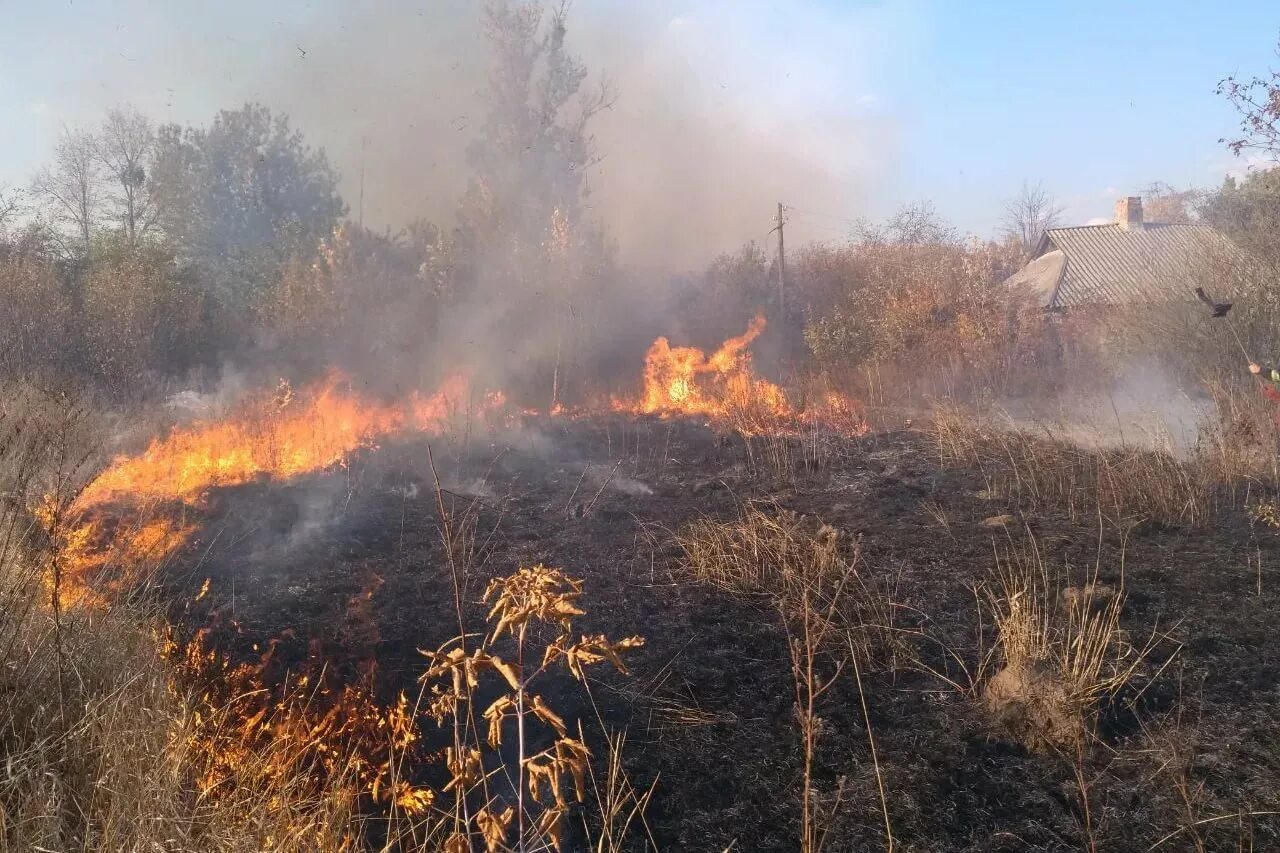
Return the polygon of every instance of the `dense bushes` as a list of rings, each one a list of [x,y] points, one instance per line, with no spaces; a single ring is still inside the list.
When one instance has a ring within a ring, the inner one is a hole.
[[[83,370],[95,381],[118,392],[138,387],[153,373],[178,375],[203,361],[213,341],[205,337],[203,298],[190,279],[181,275],[164,253],[148,246],[133,250],[114,245],[99,253],[80,277],[79,347]]]
[[[1002,285],[1012,264],[1010,254],[993,245],[965,245],[952,241],[917,243],[866,241],[841,247],[814,246],[801,257],[799,278],[803,282],[810,276],[824,284],[806,323],[805,336],[820,369],[847,374],[870,364],[905,364],[924,376],[952,365],[971,370],[1013,357],[1028,336],[1029,305]]]
[[[713,329],[720,338],[739,333],[750,316],[764,308],[772,326],[764,346],[801,373],[846,387],[866,384],[868,371],[894,373],[916,393],[1009,391],[1019,378],[1018,368],[1043,366],[1057,356],[1054,334],[1028,294],[1012,292],[1002,283],[1018,266],[1018,252],[1010,245],[962,241],[926,207],[908,209],[882,227],[865,226],[847,241],[805,245],[789,257],[784,312],[780,314],[776,263],[754,243],[716,260],[691,288],[695,295],[683,316],[687,324]]]
[[[259,320],[272,336],[271,346],[290,363],[316,370],[335,365],[365,376],[412,383],[438,358],[433,348],[438,336],[441,306],[451,279],[450,248],[436,229],[423,225],[397,237],[381,236],[346,222],[321,241],[315,256],[295,255],[287,262],[277,287],[267,292],[260,306]]]
[[[60,269],[53,259],[36,240],[24,239],[7,245],[0,244],[0,336],[0,373],[12,375],[24,370],[30,372],[55,370],[68,363],[67,345],[72,313],[72,303]]]

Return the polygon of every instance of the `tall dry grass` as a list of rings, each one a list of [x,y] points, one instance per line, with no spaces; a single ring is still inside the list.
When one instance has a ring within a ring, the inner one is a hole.
[[[338,784],[320,789],[273,777],[264,770],[277,756],[257,755],[242,768],[241,783],[216,792],[201,791],[198,781],[212,759],[207,744],[196,736],[217,712],[184,688],[166,644],[166,631],[157,611],[141,598],[121,600],[112,608],[61,606],[57,579],[60,539],[32,509],[43,501],[69,505],[92,448],[93,420],[84,406],[21,386],[7,386],[0,397],[0,743],[5,771],[0,777],[0,850],[179,851],[340,850],[354,839],[351,803]]]
[[[841,678],[851,678],[861,704],[871,758],[875,768],[884,825],[885,849],[894,850],[892,820],[867,709],[862,673],[868,669],[891,668],[905,650],[893,623],[896,608],[888,591],[862,572],[859,544],[844,541],[835,528],[775,506],[747,504],[737,518],[723,523],[703,518],[686,526],[676,537],[687,567],[699,580],[734,592],[764,595],[772,601],[786,634],[801,755],[799,845],[803,853],[819,853],[828,848],[848,793],[842,780],[832,791],[821,791],[813,772],[828,723],[824,716],[832,689]]]
[[[1143,519],[1203,526],[1225,509],[1238,509],[1280,489],[1275,450],[1275,424],[1247,392],[1223,388],[1215,395],[1213,417],[1201,426],[1198,439],[1188,454],[1181,454],[1172,447],[1127,446],[1119,436],[1100,436],[1116,443],[1088,448],[1058,436],[1050,425],[1041,425],[1038,433],[966,411],[956,406],[937,406],[932,414],[929,432],[942,464],[974,468],[981,473],[991,494],[1014,506],[1033,512],[1062,511],[1073,521],[1088,521],[1101,515],[1120,523]]]

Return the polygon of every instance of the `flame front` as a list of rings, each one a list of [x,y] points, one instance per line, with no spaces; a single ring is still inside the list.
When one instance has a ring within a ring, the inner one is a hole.
[[[415,395],[402,405],[382,405],[343,388],[347,380],[333,373],[309,391],[296,397],[285,385],[273,400],[251,404],[225,420],[200,422],[156,440],[140,455],[119,457],[81,493],[76,505],[81,509],[122,497],[134,501],[195,499],[212,487],[242,484],[264,476],[285,478],[328,468],[359,448],[371,446],[382,436],[408,429],[436,431],[445,427],[454,413],[467,403],[467,383],[463,377],[452,377],[429,397]]]
[[[643,392],[638,400],[615,401],[614,410],[665,416],[701,416],[720,422],[745,436],[786,436],[798,434],[803,428],[817,428],[847,435],[862,435],[868,427],[856,402],[841,394],[828,392],[817,395],[806,406],[794,406],[782,387],[754,373],[749,347],[766,329],[766,318],[757,314],[742,335],[728,339],[709,356],[698,347],[672,347],[666,336],[657,338],[646,353]]]
[[[766,329],[765,317],[757,315],[742,335],[728,339],[709,358],[704,351],[695,347],[672,347],[667,337],[660,337],[650,346],[645,359],[643,394],[638,404],[619,404],[618,408],[650,414],[669,414],[722,416],[748,403],[765,407],[780,416],[790,415],[791,409],[781,387],[754,374],[749,346]]]
[[[103,603],[110,593],[127,590],[188,540],[195,528],[181,520],[181,506],[198,503],[209,489],[247,483],[265,477],[283,479],[332,467],[358,449],[375,446],[382,437],[402,431],[443,432],[474,418],[486,422],[506,407],[502,394],[488,393],[473,404],[465,376],[450,377],[431,395],[414,394],[398,404],[382,404],[352,391],[346,378],[335,373],[296,395],[285,382],[270,399],[254,399],[223,419],[197,422],[156,439],[139,455],[117,457],[74,501],[64,514],[45,506],[36,511],[58,548],[58,592],[63,603]],[[108,504],[124,504],[108,513],[100,510]]]
[[[432,395],[416,393],[396,403],[383,403],[353,391],[346,377],[334,373],[297,394],[283,381],[273,396],[249,401],[223,419],[196,422],[155,440],[139,455],[118,457],[62,512],[42,511],[51,539],[59,544],[58,586],[61,600],[100,602],[106,592],[125,590],[186,543],[194,529],[184,520],[183,507],[198,504],[210,489],[250,483],[261,478],[284,479],[329,468],[359,449],[373,447],[386,436],[406,431],[465,434],[474,422],[492,425],[509,411],[502,392],[473,395],[465,375],[450,376]],[[867,428],[856,404],[837,394],[820,395],[806,406],[794,406],[780,386],[755,374],[749,347],[766,329],[765,317],[757,315],[742,335],[729,339],[709,355],[695,347],[673,347],[665,336],[654,341],[645,356],[643,394],[636,400],[614,402],[614,410],[634,413],[709,417],[744,436],[795,436],[805,427],[858,435]],[[560,406],[549,415],[568,414]]]

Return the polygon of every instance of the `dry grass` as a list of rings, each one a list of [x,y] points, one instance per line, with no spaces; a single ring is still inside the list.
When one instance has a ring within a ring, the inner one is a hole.
[[[836,607],[832,615],[844,629],[853,631],[857,647],[863,652],[864,666],[891,667],[902,650],[900,633],[895,628],[896,607],[889,592],[880,582],[859,571],[860,555],[857,543],[845,541],[840,531],[818,521],[769,504],[746,504],[737,519],[725,523],[700,518],[686,526],[675,538],[686,564],[700,581],[733,591],[769,595],[784,614],[801,612],[807,595],[818,608]]]
[[[726,405],[725,412],[716,422],[719,427],[738,436],[743,442],[747,470],[753,476],[771,478],[780,482],[792,482],[801,474],[826,470],[839,453],[843,442],[831,429],[819,424],[802,422],[793,412],[780,413],[765,401],[755,398],[734,398]]]
[[[1141,518],[1203,526],[1224,509],[1242,507],[1246,501],[1277,490],[1273,453],[1268,453],[1253,408],[1232,407],[1242,402],[1238,396],[1225,396],[1218,407],[1219,420],[1201,431],[1200,439],[1188,459],[1179,458],[1173,451],[1121,446],[1096,449],[1082,447],[1059,438],[1046,428],[1043,436],[986,421],[953,407],[939,407],[932,415],[931,434],[942,464],[972,467],[982,471],[990,493],[1021,509],[1032,512],[1060,511],[1073,521],[1090,520],[1102,515],[1121,525]]]
[[[828,844],[847,794],[842,780],[829,792],[818,791],[812,771],[827,723],[821,714],[829,692],[840,677],[851,671],[867,724],[868,743],[880,788],[886,849],[893,850],[894,842],[888,800],[883,786],[863,689],[862,673],[867,667],[892,668],[905,650],[893,625],[895,606],[887,592],[863,576],[857,543],[842,543],[839,530],[779,508],[746,505],[737,520],[722,523],[704,519],[688,525],[676,538],[688,567],[701,581],[736,592],[768,595],[776,607],[787,636],[802,757],[800,847],[804,853],[820,853]]]
[[[995,619],[998,671],[986,681],[983,699],[989,710],[1013,735],[1033,749],[1056,750],[1071,755],[1080,751],[1094,731],[1097,713],[1104,700],[1115,695],[1135,678],[1155,641],[1136,648],[1120,625],[1125,592],[1099,583],[1096,570],[1079,586],[1068,586],[1063,576],[1050,572],[1034,542],[1024,548],[1012,548],[998,559],[993,581],[986,589],[986,602]]]

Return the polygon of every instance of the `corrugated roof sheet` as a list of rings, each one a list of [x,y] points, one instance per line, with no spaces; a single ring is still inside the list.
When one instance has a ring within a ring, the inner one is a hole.
[[[1114,224],[1049,229],[1041,246],[1060,249],[1066,257],[1066,268],[1046,307],[1057,308],[1079,305],[1118,304],[1169,299],[1186,299],[1196,274],[1216,258],[1236,255],[1235,247],[1219,232],[1209,226],[1149,223],[1140,229],[1126,230]]]

